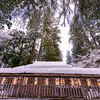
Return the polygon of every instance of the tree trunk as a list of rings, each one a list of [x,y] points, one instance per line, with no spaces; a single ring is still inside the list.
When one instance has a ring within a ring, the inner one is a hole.
[[[35,37],[32,48],[31,57],[31,63],[32,61],[33,55],[35,46],[36,38],[37,37]]]
[[[97,49],[97,45],[94,37],[93,36],[92,32],[90,32],[90,34],[93,40],[96,47]]]
[[[41,60],[40,59],[42,47],[43,38],[42,38],[40,47],[38,56],[37,61]]]
[[[44,34],[44,30],[43,29],[43,33],[40,46],[39,53],[37,59],[38,62],[40,59],[42,47],[43,38]]]
[[[33,57],[35,45],[36,39],[36,35],[35,37],[32,48],[31,57],[30,62],[32,62],[33,58],[32,60]],[[36,32],[38,28],[38,27],[37,25],[35,32]],[[36,34],[37,33],[35,33],[35,34]]]
[[[97,45],[94,37],[93,36],[92,32],[90,32],[90,34],[96,47],[97,49]]]

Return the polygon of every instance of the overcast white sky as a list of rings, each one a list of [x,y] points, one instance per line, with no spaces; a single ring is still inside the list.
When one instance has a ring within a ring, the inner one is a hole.
[[[70,50],[71,52],[72,46],[73,45],[69,44],[69,37],[71,36],[68,35],[69,29],[69,25],[67,23],[66,27],[62,26],[59,26],[59,27],[61,31],[60,38],[61,36],[61,42],[63,43],[60,43],[60,49],[62,52],[63,58],[63,62],[66,63],[66,56],[67,50]]]
[[[62,26],[59,26],[59,27],[61,31],[61,35],[60,33],[61,39],[62,44],[61,42],[60,47],[60,48],[62,52],[63,58],[63,62],[66,63],[66,56],[67,50],[70,50],[71,53],[72,46],[73,45],[69,44],[69,39],[70,35],[67,34],[69,34],[69,30],[70,26],[67,22],[66,24],[66,27]],[[73,11],[74,9],[74,5],[72,3],[70,6]],[[72,13],[69,20],[71,21],[73,17],[73,15]],[[62,18],[62,20],[63,20],[63,19]]]

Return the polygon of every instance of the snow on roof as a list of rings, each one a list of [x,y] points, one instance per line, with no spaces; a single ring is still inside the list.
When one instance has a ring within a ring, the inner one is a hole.
[[[35,62],[35,63],[24,66],[21,66],[13,68],[0,68],[0,73],[48,73],[63,74],[100,74],[100,68],[82,68],[72,67],[71,65],[65,64],[62,62]]]
[[[32,64],[28,64],[30,65],[23,66],[23,68],[63,68],[61,67],[65,68],[68,67],[66,68],[71,68],[72,66],[64,63],[62,62],[50,62],[42,61],[44,62],[37,61]],[[18,68],[17,66],[16,68]]]

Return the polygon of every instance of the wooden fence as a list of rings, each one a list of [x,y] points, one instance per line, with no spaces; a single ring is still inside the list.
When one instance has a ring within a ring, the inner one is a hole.
[[[0,74],[0,98],[16,97],[17,98],[72,98],[70,99],[75,98],[92,99],[100,99],[100,76],[98,75],[82,75],[60,74]]]

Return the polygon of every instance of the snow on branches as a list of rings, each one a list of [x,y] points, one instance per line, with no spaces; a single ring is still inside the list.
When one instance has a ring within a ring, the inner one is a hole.
[[[79,55],[78,54],[78,58],[73,60],[77,60],[77,63],[73,63],[71,64],[75,67],[89,68],[99,68],[100,66],[100,50],[98,49],[90,50],[92,49],[88,50],[87,54],[83,56]]]

